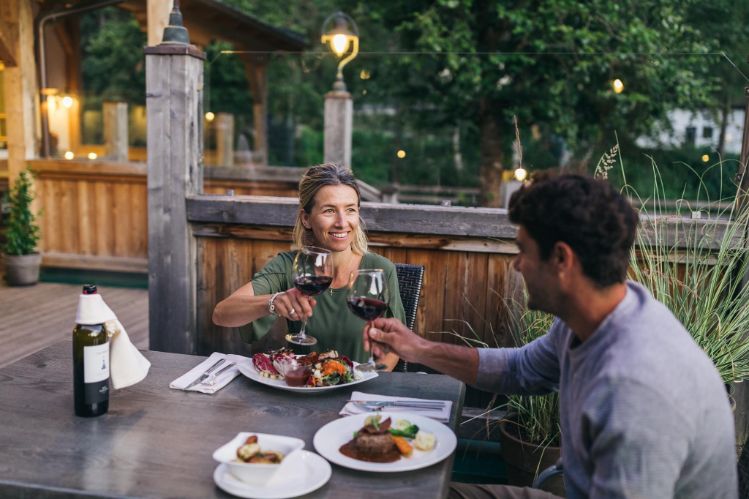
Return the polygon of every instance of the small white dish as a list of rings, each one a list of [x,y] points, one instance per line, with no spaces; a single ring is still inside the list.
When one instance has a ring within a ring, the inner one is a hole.
[[[330,464],[317,454],[303,450],[299,450],[284,460],[284,473],[262,486],[246,483],[238,479],[229,472],[226,464],[221,464],[215,469],[213,477],[217,486],[226,492],[242,498],[269,499],[280,499],[300,496],[311,492],[323,486],[330,479],[332,472]]]
[[[270,481],[273,477],[285,464],[295,451],[301,450],[305,445],[303,440],[296,438],[278,435],[248,432],[240,432],[233,439],[216,450],[213,454],[213,459],[225,465],[230,474],[245,483],[261,486]],[[238,448],[242,446],[250,435],[256,435],[261,451],[278,451],[285,457],[280,464],[265,464],[245,463],[238,459],[236,453]]]

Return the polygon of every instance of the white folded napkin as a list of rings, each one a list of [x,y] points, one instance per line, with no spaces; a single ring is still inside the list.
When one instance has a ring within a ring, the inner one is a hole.
[[[236,377],[240,374],[237,365],[243,362],[248,362],[249,358],[237,355],[214,352],[206,359],[189,371],[171,382],[169,387],[173,389],[202,392],[200,393],[213,394],[228,384]],[[225,359],[225,362],[218,366],[213,372],[219,374],[214,378],[209,376],[208,380],[213,379],[213,384],[203,382],[189,388],[186,387],[197,379],[220,359]],[[221,371],[230,363],[234,364],[230,368]]]
[[[103,324],[110,337],[110,378],[114,389],[119,389],[127,387],[142,381],[148,373],[151,364],[131,342],[125,329],[114,313],[106,304],[100,294],[80,294],[75,323],[88,325]]]
[[[366,393],[355,391],[351,395],[351,401],[429,401],[442,402],[442,407],[434,409],[419,409],[418,411],[410,410],[415,414],[427,417],[446,423],[450,421],[450,415],[452,406],[452,402],[447,400],[438,400],[404,397],[390,396]],[[348,402],[338,414],[344,416],[376,411],[369,411],[361,406]],[[409,412],[409,407],[384,407],[381,412]]]

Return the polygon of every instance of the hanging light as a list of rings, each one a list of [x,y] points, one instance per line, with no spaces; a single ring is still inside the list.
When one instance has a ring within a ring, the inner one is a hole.
[[[61,102],[62,106],[68,109],[72,107],[74,103],[74,99],[70,96],[67,95],[62,98]]]
[[[333,52],[340,60],[338,64],[336,82],[334,86],[335,90],[345,90],[345,85],[343,81],[342,70],[345,65],[357,56],[359,49],[359,35],[357,26],[351,17],[340,11],[338,11],[327,18],[324,22],[322,28],[321,43],[328,44]]]
[[[513,174],[515,179],[520,182],[524,182],[527,177],[528,171],[521,167],[519,167],[515,169]]]
[[[205,117],[206,121],[211,122],[215,119],[215,115],[214,113],[209,111],[210,112],[205,113]]]
[[[404,159],[407,155],[406,151],[402,149],[400,149],[396,152],[396,156],[400,159]]]
[[[74,159],[75,156],[73,152],[71,151],[67,151],[64,153],[64,157],[66,160],[70,160]]]
[[[621,79],[617,78],[612,81],[611,85],[613,90],[616,94],[618,94],[622,93],[624,89],[624,85]]]

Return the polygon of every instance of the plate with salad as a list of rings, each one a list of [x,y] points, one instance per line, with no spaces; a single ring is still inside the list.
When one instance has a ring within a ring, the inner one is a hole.
[[[282,349],[272,352],[255,354],[248,362],[244,362],[237,365],[240,372],[255,382],[283,390],[302,393],[318,393],[358,384],[368,381],[377,377],[377,372],[361,372],[355,369],[357,364],[334,350],[320,353],[315,352],[305,355],[295,355],[290,349]]]

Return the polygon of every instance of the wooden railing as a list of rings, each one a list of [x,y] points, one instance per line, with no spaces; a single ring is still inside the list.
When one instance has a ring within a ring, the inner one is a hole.
[[[131,272],[147,272],[148,254],[146,165],[142,163],[120,163],[101,161],[33,160],[28,163],[36,176],[37,208],[40,212],[41,239],[40,244],[44,266],[95,269]],[[206,169],[205,192],[225,194],[230,188],[236,195],[296,196],[296,187],[302,169],[265,167],[252,170],[210,168]]]

